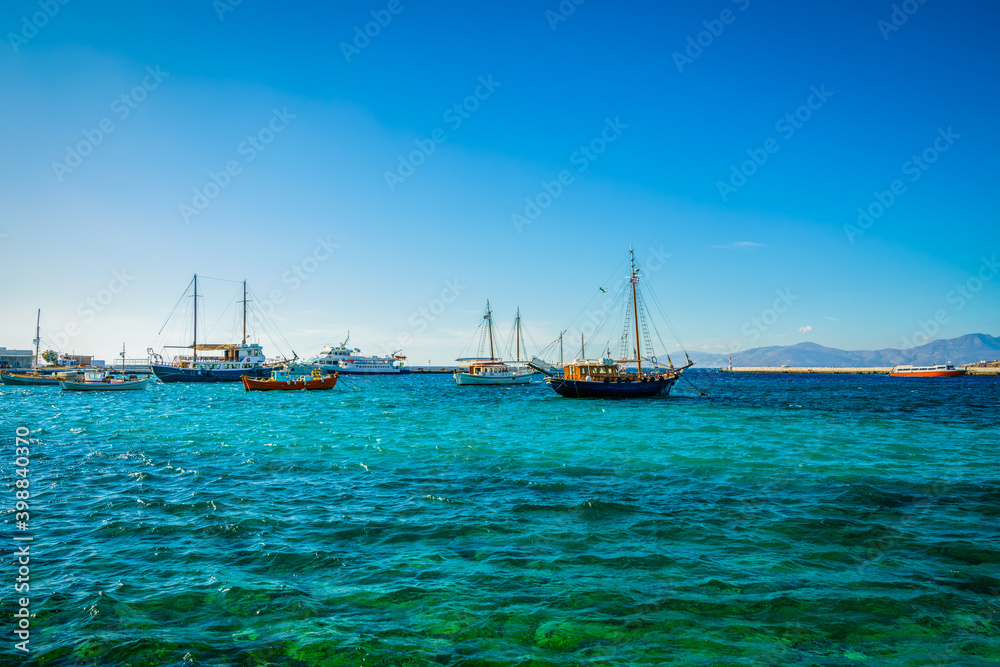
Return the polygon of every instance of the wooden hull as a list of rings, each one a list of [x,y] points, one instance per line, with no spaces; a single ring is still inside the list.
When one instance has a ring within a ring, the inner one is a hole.
[[[164,383],[182,382],[201,383],[240,382],[242,376],[247,375],[264,379],[269,375],[270,370],[263,367],[247,369],[196,369],[184,368],[168,365],[151,365],[152,372]]]
[[[299,380],[285,381],[249,377],[244,375],[241,379],[246,391],[280,391],[303,390],[321,390],[334,388],[337,382],[338,373],[321,378],[311,378]]]
[[[13,374],[5,373],[0,375],[0,384],[11,386],[53,386],[61,384],[59,378],[54,376],[50,377],[43,377],[25,374]]]
[[[890,371],[890,377],[921,377],[925,378],[930,377],[961,377],[965,375],[967,371],[965,370],[943,370],[939,371],[929,371],[907,372]]]
[[[651,381],[615,382],[604,382],[569,380],[561,378],[547,377],[544,382],[563,397],[578,398],[643,398],[668,395],[678,376],[674,375]]]
[[[71,391],[119,391],[142,390],[152,380],[148,377],[140,380],[121,382],[84,382],[60,381],[59,384],[62,390]]]

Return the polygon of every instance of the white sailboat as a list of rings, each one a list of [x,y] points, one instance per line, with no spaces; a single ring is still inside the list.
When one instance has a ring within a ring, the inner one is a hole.
[[[487,300],[486,312],[483,318],[483,336],[489,340],[490,357],[470,357],[457,359],[460,368],[453,373],[457,385],[510,385],[530,383],[535,371],[524,366],[524,362],[520,361],[520,319],[519,310],[515,323],[517,346],[517,362],[506,362],[496,357],[492,323],[492,313]]]

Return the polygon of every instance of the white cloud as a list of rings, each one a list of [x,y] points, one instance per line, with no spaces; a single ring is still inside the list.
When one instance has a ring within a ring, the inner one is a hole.
[[[808,333],[813,331],[813,327],[809,325],[801,327],[798,330],[799,333]]]
[[[762,247],[762,244],[756,242],[744,241],[739,241],[725,245],[714,245],[710,247],[721,249],[747,249],[757,247]]]
[[[824,316],[824,320],[825,319],[833,321],[839,321],[839,318],[834,317],[830,316]]]

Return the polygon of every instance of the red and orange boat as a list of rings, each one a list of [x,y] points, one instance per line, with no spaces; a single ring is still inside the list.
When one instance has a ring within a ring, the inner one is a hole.
[[[890,370],[889,375],[893,377],[960,377],[965,375],[967,371],[963,369],[956,369],[952,363],[922,366],[915,366],[909,365],[897,366]]]
[[[240,377],[246,391],[293,390],[315,390],[332,389],[336,385],[339,373],[324,376],[319,368],[313,368],[311,374],[300,373],[286,367],[279,370],[273,371],[270,378],[256,378],[245,375]]]

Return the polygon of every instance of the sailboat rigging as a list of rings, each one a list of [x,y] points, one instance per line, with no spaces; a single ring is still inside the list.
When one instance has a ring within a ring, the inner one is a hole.
[[[625,295],[628,300],[621,340],[621,359],[612,359],[609,350],[598,360],[587,360],[584,337],[581,332],[581,357],[565,365],[561,377],[551,373],[545,379],[546,384],[562,396],[577,398],[637,398],[667,395],[684,370],[693,365],[689,358],[685,366],[675,368],[668,355],[668,366],[660,364],[653,353],[646,314],[639,286],[641,275],[635,261],[634,252],[630,247],[628,289]],[[548,373],[544,365],[533,359],[531,366]],[[626,364],[636,363],[634,373]],[[634,333],[634,341],[630,346],[629,339]]]
[[[175,349],[191,349],[191,357],[178,355],[167,365],[160,356],[148,350],[152,358],[150,366],[154,374],[163,382],[241,382],[241,376],[267,377],[270,371],[264,367],[265,357],[261,345],[247,342],[246,336],[247,296],[247,284],[243,280],[243,338],[241,343],[227,344],[207,344],[198,342],[198,275],[194,274],[191,284],[193,293],[193,332],[191,345],[173,345],[164,347]],[[199,358],[199,351],[205,353]]]
[[[525,367],[520,360],[520,340],[516,344],[517,361],[507,362],[497,358],[493,327],[493,316],[489,301],[487,301],[486,310],[480,325],[485,327],[482,334],[489,343],[489,357],[465,357],[457,359],[460,368],[453,373],[457,385],[498,385],[529,384],[534,374],[534,370]],[[518,309],[515,325],[515,337],[520,338],[520,315]],[[480,350],[485,346],[485,339],[480,343]]]

